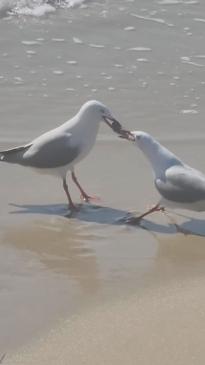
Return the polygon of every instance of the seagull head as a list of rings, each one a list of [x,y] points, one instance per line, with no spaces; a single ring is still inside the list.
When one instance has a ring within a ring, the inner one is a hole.
[[[130,141],[135,143],[140,149],[146,148],[148,149],[152,146],[150,145],[154,145],[155,140],[147,133],[142,131],[130,131],[129,134],[124,135],[120,135],[121,138],[124,138]]]
[[[133,137],[133,141],[137,147],[138,147],[144,152],[156,153],[154,152],[157,150],[158,150],[159,143],[150,135],[148,133],[141,131],[131,131],[131,133]]]
[[[95,100],[92,100],[87,102],[80,108],[84,115],[85,115],[96,123],[97,122],[103,121],[115,132],[121,135],[121,133],[125,133],[126,132],[122,127],[122,126],[119,121],[115,118],[109,108],[104,105],[104,104],[100,102]]]

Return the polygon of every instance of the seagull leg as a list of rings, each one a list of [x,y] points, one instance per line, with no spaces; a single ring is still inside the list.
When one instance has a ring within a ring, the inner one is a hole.
[[[64,178],[63,181],[63,187],[65,192],[68,199],[69,207],[72,211],[76,210],[76,208],[73,202],[70,194],[68,190],[67,181],[66,183],[66,178]]]
[[[71,173],[72,179],[80,191],[82,199],[86,202],[89,202],[91,200],[98,200],[98,198],[96,197],[92,197],[87,194],[83,189],[79,183],[75,174],[73,170]]]
[[[160,206],[159,202],[158,204],[157,204],[153,207],[141,215],[137,217],[129,217],[126,221],[126,223],[133,225],[136,225],[140,223],[141,219],[150,214],[154,212],[160,211],[164,212],[164,207]]]

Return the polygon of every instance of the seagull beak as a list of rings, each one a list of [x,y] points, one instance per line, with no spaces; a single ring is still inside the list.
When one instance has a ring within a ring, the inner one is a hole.
[[[103,118],[107,125],[115,132],[120,134],[120,132],[122,129],[122,125],[114,118],[110,116],[109,117],[107,116],[103,116]]]
[[[132,134],[133,133],[127,130],[122,129],[120,132],[120,133],[119,137],[123,139],[125,139],[129,141],[134,142],[135,140],[135,136]]]

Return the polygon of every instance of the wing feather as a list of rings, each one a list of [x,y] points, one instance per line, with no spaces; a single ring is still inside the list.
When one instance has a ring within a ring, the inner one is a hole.
[[[9,162],[41,169],[55,168],[67,165],[71,163],[78,155],[80,151],[79,146],[73,146],[71,143],[71,134],[62,132],[55,129],[42,135],[33,141],[29,145],[17,147],[13,149],[6,151],[2,151],[1,155],[1,159],[6,162]]]
[[[191,203],[196,202],[201,200],[205,200],[205,176],[198,171],[187,166],[174,166],[166,170],[165,179],[156,179],[155,182],[156,187],[161,195],[166,199],[172,201],[183,203]]]
[[[16,157],[17,157],[19,153],[23,153],[29,149],[32,145],[32,144],[33,143],[22,146],[19,146],[9,149],[1,151],[0,152],[0,159],[1,161],[15,163]]]

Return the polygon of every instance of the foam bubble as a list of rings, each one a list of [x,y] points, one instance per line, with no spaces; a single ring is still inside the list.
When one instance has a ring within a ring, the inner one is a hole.
[[[93,43],[89,44],[90,47],[95,48],[103,48],[106,46],[99,44],[94,44]]]
[[[55,42],[63,42],[66,40],[63,38],[52,38],[52,41]]]
[[[133,26],[128,26],[123,29],[126,31],[131,31],[135,30],[135,27]]]
[[[65,73],[61,70],[53,70],[53,74],[58,75],[62,75]]]
[[[68,64],[71,65],[77,65],[78,62],[75,60],[69,60],[65,62]]]
[[[80,39],[76,37],[73,37],[73,42],[77,44],[83,44],[83,41]]]
[[[198,114],[198,111],[194,109],[185,109],[180,111],[182,112],[180,113],[185,114]]]
[[[129,50],[127,51],[151,51],[152,49],[148,47],[132,47],[127,49]]]
[[[38,41],[34,41],[24,40],[21,42],[23,45],[30,46],[34,46],[39,45],[39,42]]]

